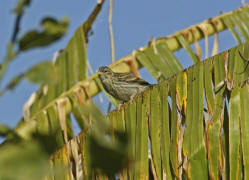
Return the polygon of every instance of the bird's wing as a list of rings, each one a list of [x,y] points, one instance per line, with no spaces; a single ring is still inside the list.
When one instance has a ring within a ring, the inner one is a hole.
[[[120,80],[122,81],[123,80],[135,77],[133,73],[115,73],[115,77],[116,77]]]
[[[150,84],[141,78],[137,77],[132,73],[117,73],[118,81],[125,81],[131,83],[137,83],[143,85],[150,85]]]

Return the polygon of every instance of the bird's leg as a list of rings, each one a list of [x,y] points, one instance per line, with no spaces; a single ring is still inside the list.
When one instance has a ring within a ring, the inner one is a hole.
[[[123,101],[122,103],[118,104],[118,111],[120,111],[122,106],[123,106],[125,102]]]
[[[118,104],[118,111],[120,111],[122,106],[124,105],[125,101],[124,101],[120,104]],[[134,99],[136,95],[131,95],[130,98],[129,103],[133,103],[132,102]]]
[[[119,112],[123,104],[118,104],[118,110]]]
[[[130,98],[129,103],[133,103],[132,102],[134,99],[136,95],[131,95]]]

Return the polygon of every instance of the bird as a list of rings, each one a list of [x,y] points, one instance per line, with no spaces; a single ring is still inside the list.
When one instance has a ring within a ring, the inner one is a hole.
[[[138,77],[137,77],[132,73],[121,73],[113,72],[110,68],[106,66],[103,66],[99,68],[98,72],[98,76],[103,86],[103,87],[106,91],[108,93],[112,96],[118,100],[122,101],[124,103],[128,101],[132,101],[134,97],[148,89],[152,86],[151,84],[144,80]]]

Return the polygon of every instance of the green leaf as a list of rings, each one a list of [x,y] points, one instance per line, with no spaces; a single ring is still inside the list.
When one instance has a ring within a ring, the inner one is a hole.
[[[24,11],[25,6],[29,6],[31,1],[32,0],[19,0],[17,3],[16,7],[13,9],[13,12],[17,14],[18,15],[22,15]]]
[[[135,141],[136,135],[136,123],[133,122],[136,122],[136,103],[133,102],[132,104],[126,103],[125,106],[124,115],[126,120],[125,122],[126,130],[129,136],[129,141],[130,143],[128,145],[128,155],[133,159],[135,159],[135,145],[136,139]],[[129,170],[128,175],[129,179],[134,179],[135,173],[135,169],[133,168],[129,168]]]
[[[161,143],[162,163],[162,168],[163,178],[165,177],[165,173],[168,180],[174,179],[172,177],[172,176],[170,164],[170,122],[170,110],[168,102],[169,88],[168,82],[165,81],[161,84],[160,89],[160,101],[161,123]]]
[[[230,16],[226,16],[222,18],[222,19],[224,23],[228,28],[231,32],[233,36],[238,44],[242,44],[242,42],[239,35],[238,34],[233,25],[229,17]]]
[[[173,73],[171,75],[175,74],[183,70],[183,68],[179,61],[174,54],[173,51],[170,50],[167,44],[168,43],[162,42],[160,43],[158,43],[156,47],[161,56],[165,59],[164,60],[167,64],[168,68],[170,68]]]
[[[166,63],[164,59],[157,50],[154,49],[157,47],[152,47],[148,48],[144,51],[143,52],[147,57],[159,71],[160,72],[164,75],[165,78],[171,77],[169,76],[173,74],[172,70],[169,67],[167,63]]]
[[[1,144],[0,151],[1,154],[0,159],[0,169],[1,179],[9,179],[24,180],[43,179],[49,175],[60,174],[66,170],[58,166],[53,168],[53,172],[50,171],[49,162],[49,157],[58,147],[56,141],[56,137],[55,135],[58,131],[58,129],[49,134],[33,133],[30,140],[24,140],[17,136],[13,136],[9,142]],[[7,127],[3,125],[0,125],[0,130],[3,130],[7,132],[12,130]]]
[[[5,179],[26,180],[30,180],[34,179],[41,180],[45,178],[45,176],[49,174],[49,171],[48,156],[43,150],[38,141],[32,140],[28,141],[22,141],[18,143],[10,143],[1,147],[0,152],[1,156],[0,157],[0,169],[1,179]]]
[[[233,15],[231,15],[230,18],[231,20],[238,30],[241,36],[243,36],[244,40],[247,41],[249,40],[249,37],[247,33],[243,24],[242,23],[241,19],[235,14]]]
[[[184,35],[182,34],[178,34],[176,37],[177,39],[180,43],[182,47],[186,50],[189,55],[191,59],[195,64],[199,62],[200,61],[197,56],[194,52],[189,44],[186,39]]]
[[[55,140],[58,147],[61,147],[64,143],[63,136],[60,130],[59,132],[58,130],[60,126],[60,123],[58,118],[57,117],[57,111],[55,107],[56,106],[52,106],[47,110],[48,118],[49,122],[48,122],[50,126],[49,125],[50,131],[55,132],[54,136],[52,136],[56,138],[56,140]]]
[[[114,135],[116,137],[115,141],[111,141],[109,137],[105,135],[111,127],[109,121],[107,122],[102,114],[95,105],[91,104],[80,109],[82,113],[86,116],[90,115],[92,118],[92,128],[89,129],[90,133],[88,137],[88,142],[89,142],[88,146],[90,154],[87,155],[90,156],[92,168],[96,168],[101,170],[105,174],[109,176],[114,176],[114,174],[120,171],[127,165],[129,160],[128,157],[128,137],[126,132],[122,130],[117,130],[113,129]]]
[[[40,147],[40,151],[41,149],[43,153],[44,152],[48,155],[50,155],[55,152],[58,147],[56,140],[56,134],[60,133],[61,132],[57,129],[53,130],[52,132],[48,133],[35,133],[32,135],[32,139],[36,141],[39,145]]]
[[[210,176],[214,179],[217,179],[219,174],[219,165],[223,164],[222,163],[221,148],[221,137],[222,119],[224,116],[224,105],[225,101],[224,96],[225,86],[222,86],[219,91],[215,94],[215,101],[213,102],[213,97],[212,93],[208,94],[208,91],[206,92],[208,96],[207,97],[207,102],[210,102],[215,103],[213,104],[209,103],[208,107],[213,110],[212,119],[207,123],[208,125],[208,143],[209,149],[208,151],[209,169]],[[223,79],[225,78],[224,65],[224,58],[219,58],[219,56],[215,56],[213,59],[215,83],[215,86],[219,86],[216,84]],[[210,74],[212,70],[212,62],[210,59],[211,63],[206,63],[205,66],[205,70],[207,70],[205,73],[205,77],[207,81],[205,81],[205,86],[210,88],[211,85],[209,73]]]
[[[177,79],[178,78],[174,77],[170,79],[169,87],[170,85],[170,94],[169,92],[171,99],[171,106],[170,125],[171,139],[170,144],[171,142],[170,149],[170,159],[172,166],[173,171],[176,177],[179,177],[178,173],[179,171],[179,164],[177,156],[178,156],[177,151],[177,144],[179,144],[179,140],[180,132],[179,134],[177,119],[178,121],[177,106],[176,87],[176,83]]]
[[[240,159],[240,112],[240,93],[239,88],[236,88],[232,91],[231,96],[229,102],[229,162],[230,170],[229,175],[229,179],[240,179],[239,170],[241,168]]]
[[[36,47],[41,47],[49,45],[58,40],[67,32],[69,21],[67,17],[63,18],[61,21],[57,21],[57,20],[51,17],[46,17],[41,21],[41,25],[43,29],[42,31],[37,30],[33,30],[29,31],[25,34],[23,36],[19,41],[19,48],[22,52],[23,51]]]
[[[249,132],[247,129],[249,126],[249,113],[248,109],[249,105],[249,85],[247,84],[246,84],[241,88],[240,93],[240,98],[241,116],[241,134],[242,142],[243,162],[244,174],[244,178],[247,179],[249,178]]]
[[[187,170],[189,179],[198,179],[200,176],[203,179],[208,179],[208,169],[205,151],[205,147],[203,139],[204,139],[203,132],[204,128],[203,123],[204,89],[204,84],[203,80],[204,72],[204,67],[202,62],[197,65],[189,69],[188,70],[188,82],[187,89],[188,87],[187,97],[186,120],[186,128],[184,129],[183,150],[184,154],[188,159],[188,166]]]
[[[67,30],[68,25],[69,23],[69,19],[68,17],[64,17],[60,22],[58,21],[54,18],[51,17],[47,17],[45,18],[41,21],[41,25],[45,32],[46,32],[50,34],[56,34],[60,32],[60,33],[64,34]]]
[[[204,81],[205,93],[207,105],[208,110],[210,114],[214,114],[214,99],[212,83],[212,79],[213,65],[213,61],[210,59],[209,61],[203,62],[205,63],[204,74]]]
[[[13,78],[12,79],[7,85],[4,90],[1,91],[2,94],[1,95],[7,91],[8,90],[13,90],[20,82],[23,78],[25,78],[30,82],[39,84],[43,84],[54,85],[58,80],[58,71],[56,67],[49,61],[44,61],[30,68],[27,72],[19,74]]]
[[[148,138],[149,133],[148,130],[148,117],[150,105],[150,92],[146,90],[143,94],[139,95],[137,99],[132,103],[136,109],[136,118],[134,117],[131,119],[132,123],[136,123],[135,126],[135,147],[131,147],[135,149],[135,158],[136,162],[135,167],[135,175],[134,179],[136,180],[144,179],[148,179],[148,169],[149,171],[148,162],[149,161],[148,154],[148,143],[149,145]]]
[[[119,141],[117,142],[121,142],[120,144],[108,142],[107,139],[105,142],[101,142],[97,140],[94,136],[90,136],[89,143],[90,152],[89,156],[91,157],[91,166],[94,168],[98,168],[102,171],[109,176],[113,176],[113,175],[121,170],[128,163],[127,148],[127,138],[126,134],[118,131],[115,134]]]
[[[7,126],[3,124],[0,124],[0,136],[5,136],[9,134],[11,131],[12,133],[12,129],[11,129]]]
[[[160,101],[160,97],[159,90],[158,86],[153,86],[150,96],[150,119],[149,126],[150,134],[151,148],[152,158],[153,156],[152,163],[153,169],[155,169],[154,175],[155,179],[162,179],[161,172],[162,171],[161,164],[161,158],[162,160],[161,153],[161,142],[160,144],[161,138],[161,133],[160,135],[161,129],[161,122]]]
[[[136,55],[136,60],[137,58],[138,62],[142,64],[155,79],[158,80],[160,76],[161,75],[156,67],[155,67],[150,58],[148,58],[148,56],[142,51],[138,51]]]
[[[184,113],[186,110],[187,92],[187,74],[186,72],[182,72],[178,74],[176,82],[177,101],[177,105],[179,110],[182,111],[183,106],[184,108]]]
[[[41,83],[48,84],[55,84],[57,81],[58,77],[58,73],[51,61],[44,61],[34,66],[25,74],[25,78],[27,78],[27,80],[33,83],[38,83],[43,84]]]
[[[47,34],[44,32],[39,32],[36,30],[32,30],[28,32],[20,39],[19,43],[19,47],[21,51],[24,51],[35,47],[39,47],[46,46],[50,44],[54,41],[55,41],[60,38],[55,34],[56,35],[51,34]]]
[[[0,63],[0,83],[2,79],[4,74],[6,71],[9,64],[17,55],[16,51],[15,53],[14,50],[14,45],[11,41],[8,45],[7,50],[6,56],[5,57],[2,63],[1,65]]]
[[[13,78],[9,83],[6,88],[6,90],[12,90],[19,84],[21,80],[21,79],[26,75],[22,73],[18,75]]]
[[[81,158],[82,164],[84,164],[84,168],[82,168],[82,173],[83,179],[93,179],[91,178],[92,176],[91,159],[91,157],[89,156],[90,152],[90,148],[88,148],[89,142],[89,138],[87,134],[88,133],[81,133],[79,136],[79,147],[82,151],[80,152],[82,153]]]

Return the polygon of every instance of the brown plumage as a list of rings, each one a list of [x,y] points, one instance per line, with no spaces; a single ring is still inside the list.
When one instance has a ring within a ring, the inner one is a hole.
[[[99,79],[100,79],[103,86],[106,91],[115,98],[124,102],[128,101],[138,94],[148,89],[151,85],[151,84],[140,78],[135,76],[131,73],[119,73],[113,72],[110,68],[106,66],[103,66],[99,68],[98,73]]]

